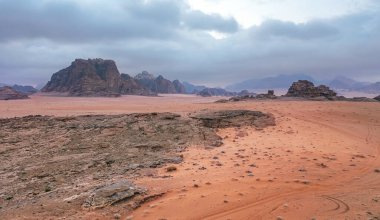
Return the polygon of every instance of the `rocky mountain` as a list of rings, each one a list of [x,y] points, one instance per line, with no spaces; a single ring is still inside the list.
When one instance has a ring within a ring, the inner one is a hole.
[[[5,86],[0,88],[0,100],[7,100],[22,99],[26,99],[30,98],[26,95],[27,94],[21,93],[15,90],[11,87],[7,86]]]
[[[96,59],[90,59],[86,60],[82,59],[76,59],[70,66],[54,74],[51,79],[41,91],[44,92],[58,92],[67,93],[71,96],[120,96],[119,86],[120,88],[120,74],[114,61],[110,60]]]
[[[177,93],[179,93],[183,94],[187,93],[185,86],[178,80],[175,80],[174,79],[173,84],[175,88]]]
[[[152,96],[157,95],[157,94],[144,87],[137,82],[134,78],[127,74],[121,74],[120,77],[121,77],[120,88],[120,94],[135,95]]]
[[[86,60],[82,59],[76,59],[70,66],[55,73],[41,91],[44,92],[55,92],[66,93],[70,96],[104,96],[113,97],[125,94],[134,95],[155,95],[158,93],[185,93],[184,86],[177,80],[173,82],[166,79],[161,75],[156,78],[151,74],[145,71],[133,77],[126,74],[120,74],[115,62],[111,60],[95,59],[90,59]]]
[[[234,92],[230,92],[224,89],[220,88],[206,88],[204,89],[197,94],[204,97],[217,96],[234,96],[238,93]]]
[[[246,90],[263,89],[285,88],[289,88],[289,87],[292,83],[293,82],[299,80],[307,80],[312,82],[316,81],[308,75],[300,74],[294,74],[292,75],[279,75],[271,77],[267,77],[259,79],[251,79],[227,86],[226,87],[227,90],[234,91]]]
[[[191,94],[196,94],[203,90],[207,88],[208,87],[204,86],[194,85],[188,82],[183,82],[183,84],[185,88],[186,93]]]
[[[186,91],[184,85],[178,80],[174,80],[173,82],[167,79],[166,79],[161,75],[155,78],[155,76],[151,74],[146,71],[142,71],[144,72],[137,74],[134,78],[138,84],[139,83],[142,86],[150,91],[155,93],[174,94],[179,93],[177,94],[182,94],[186,93]]]
[[[32,86],[25,85],[27,86],[19,85],[16,84],[12,86],[13,89],[19,92],[29,95],[33,94],[37,92],[38,92],[38,90]]]
[[[370,93],[375,94],[380,93],[380,82],[371,83],[369,82],[363,82],[357,81],[347,77],[341,76],[337,76],[339,77],[336,77],[331,81],[327,83],[331,88],[339,90],[354,91],[358,91],[366,93]]]
[[[372,83],[361,87],[357,89],[357,91],[361,91],[362,92],[376,94],[380,93],[380,82],[375,82],[377,83]]]
[[[293,97],[312,98],[323,97],[329,99],[333,97],[336,97],[337,93],[332,90],[328,87],[324,85],[321,85],[316,87],[312,82],[305,80],[299,80],[296,82],[294,82],[288,90],[287,94],[285,96],[289,97]]]

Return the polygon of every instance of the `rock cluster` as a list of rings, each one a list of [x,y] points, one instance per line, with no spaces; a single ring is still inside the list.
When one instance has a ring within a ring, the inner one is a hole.
[[[6,86],[0,88],[0,100],[6,100],[23,99],[27,99],[29,98],[28,95],[22,93],[15,90],[12,87]]]
[[[125,94],[136,95],[157,95],[157,93],[185,93],[184,86],[177,80],[173,82],[170,81],[161,76],[156,78],[152,75],[145,71],[133,77],[132,77],[127,74],[120,74],[115,62],[111,60],[95,59],[90,59],[86,60],[82,59],[77,59],[70,64],[70,66],[55,73],[47,84],[41,91],[44,92],[53,92],[66,93],[70,96],[106,96],[113,97]]]
[[[321,85],[316,87],[312,82],[305,80],[300,80],[298,81],[293,83],[285,96],[290,97],[314,98],[323,97],[328,99],[332,99],[334,97],[336,97],[337,93],[332,90],[328,87],[324,85]]]

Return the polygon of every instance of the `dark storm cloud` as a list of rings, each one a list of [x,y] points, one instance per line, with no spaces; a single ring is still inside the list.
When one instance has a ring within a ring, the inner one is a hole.
[[[166,0],[144,0],[129,1],[113,0],[105,1],[97,0],[80,2],[71,0],[62,1],[44,0],[0,0],[0,82],[19,83],[31,83],[35,84],[47,81],[53,73],[67,66],[76,58],[96,58],[115,59],[121,72],[133,74],[146,70],[156,74],[162,74],[172,79],[178,79],[213,85],[221,85],[246,79],[279,74],[305,73],[320,78],[342,75],[349,76],[364,80],[380,80],[378,56],[380,51],[380,12],[378,8],[334,18],[313,20],[305,23],[296,23],[271,19],[248,29],[241,29],[233,18],[227,18],[214,14],[209,15],[191,9],[184,1]],[[228,34],[228,38],[217,40],[208,34],[209,30]]]
[[[184,27],[206,30],[216,30],[222,32],[232,32],[237,30],[237,22],[232,19],[225,19],[216,15],[207,15],[201,12],[196,12],[194,17],[192,10],[188,12],[187,7],[182,1],[165,0],[151,1],[146,2],[142,1],[110,1],[98,8],[99,1],[94,1],[94,4],[82,5],[74,1],[53,1],[17,0],[13,1],[7,0],[0,0],[0,29],[5,31],[0,31],[0,39],[7,40],[38,38],[45,38],[54,41],[76,42],[108,40],[116,40],[128,38],[166,39],[175,37],[180,29]],[[204,19],[204,26],[198,25],[199,19]]]

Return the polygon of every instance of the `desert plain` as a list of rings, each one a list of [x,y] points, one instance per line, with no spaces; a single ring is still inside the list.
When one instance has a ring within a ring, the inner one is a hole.
[[[185,118],[198,112],[225,110],[252,110],[272,114],[275,119],[275,125],[262,128],[247,126],[215,129],[216,134],[222,138],[223,145],[212,147],[195,144],[182,149],[178,153],[183,160],[174,164],[168,162],[156,167],[144,167],[124,174],[120,170],[120,166],[130,163],[122,158],[106,161],[104,168],[79,150],[77,154],[65,152],[65,157],[53,151],[48,155],[46,146],[34,145],[38,140],[27,139],[37,130],[25,130],[19,134],[1,134],[0,149],[0,219],[240,219],[380,219],[380,103],[370,102],[256,100],[239,102],[215,103],[218,97],[203,97],[188,95],[163,95],[159,97],[124,96],[117,98],[87,98],[59,97],[36,94],[27,100],[0,101],[0,116],[2,120],[33,115],[60,117],[62,122],[76,116],[87,115],[118,115],[135,113],[170,112]],[[97,209],[84,209],[82,194],[102,181],[125,180],[145,189],[147,194],[153,196],[132,209],[123,201]],[[74,163],[83,162],[78,172],[55,174],[54,170],[61,161]],[[48,184],[39,187],[32,184],[30,190],[22,183],[35,181]],[[50,140],[53,146],[59,145],[59,137],[52,136]],[[111,136],[118,130],[108,129],[103,135]],[[50,169],[51,173],[38,174],[43,169]],[[71,132],[69,127],[61,135]],[[0,132],[5,132],[0,123]],[[100,171],[104,176],[95,176]],[[85,169],[95,169],[88,173]],[[37,161],[32,158],[45,158]]]

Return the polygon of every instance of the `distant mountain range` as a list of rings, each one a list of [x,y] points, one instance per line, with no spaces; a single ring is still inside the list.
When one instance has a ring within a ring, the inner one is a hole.
[[[292,83],[299,80],[306,80],[314,82],[316,81],[311,77],[307,75],[301,74],[295,74],[293,75],[280,75],[272,77],[267,77],[259,79],[251,79],[227,86],[226,87],[227,90],[236,91],[246,90],[261,89],[287,88],[289,88]]]
[[[0,82],[0,87],[3,87],[8,86],[12,88],[14,90],[21,93],[29,95],[37,92],[38,90],[32,86],[26,85],[18,85],[16,84],[12,86],[7,84],[1,83]]]
[[[371,83],[367,82],[360,82],[347,77],[342,76],[338,76],[331,80],[322,81],[318,81],[307,75],[303,74],[294,74],[292,75],[280,75],[272,77],[267,77],[259,79],[254,79],[243,81],[242,82],[226,86],[226,90],[237,91],[244,90],[267,89],[277,89],[281,88],[286,89],[294,82],[300,80],[307,80],[312,82],[316,84],[323,84],[328,86],[335,90],[358,91],[368,93],[372,93],[376,94],[380,93],[380,82]]]

